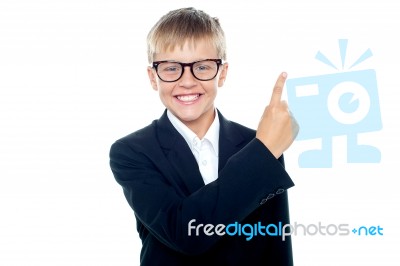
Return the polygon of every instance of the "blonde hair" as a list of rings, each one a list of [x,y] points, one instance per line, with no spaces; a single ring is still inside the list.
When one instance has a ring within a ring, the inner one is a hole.
[[[225,36],[218,19],[211,17],[203,11],[190,7],[171,11],[162,17],[153,27],[150,31],[147,37],[147,50],[149,63],[153,62],[155,54],[165,51],[169,49],[173,50],[178,45],[182,48],[187,41],[191,41],[195,45],[197,41],[205,39],[216,48],[218,56],[221,59],[226,60],[226,47]]]

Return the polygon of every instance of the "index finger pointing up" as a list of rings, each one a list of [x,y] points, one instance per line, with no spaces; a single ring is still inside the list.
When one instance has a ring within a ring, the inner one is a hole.
[[[284,85],[287,77],[287,73],[285,72],[283,72],[278,78],[272,92],[270,103],[270,105],[273,105],[278,104],[281,102],[281,98],[283,90]]]

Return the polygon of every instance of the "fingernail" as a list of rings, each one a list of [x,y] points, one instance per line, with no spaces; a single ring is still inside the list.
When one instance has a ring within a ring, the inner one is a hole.
[[[287,73],[285,72],[283,72],[282,75],[282,77],[286,78],[287,77]]]

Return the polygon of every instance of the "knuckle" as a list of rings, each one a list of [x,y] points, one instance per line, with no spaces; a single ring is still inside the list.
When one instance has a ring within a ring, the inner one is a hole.
[[[274,93],[280,94],[283,90],[283,86],[279,85],[281,84],[276,84],[273,89]]]

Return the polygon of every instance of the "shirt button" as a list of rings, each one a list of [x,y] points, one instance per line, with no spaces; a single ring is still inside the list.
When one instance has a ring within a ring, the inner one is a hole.
[[[205,167],[207,164],[207,160],[203,160],[202,163]]]
[[[193,145],[197,146],[195,145],[197,145],[197,141],[195,140],[193,140]]]

